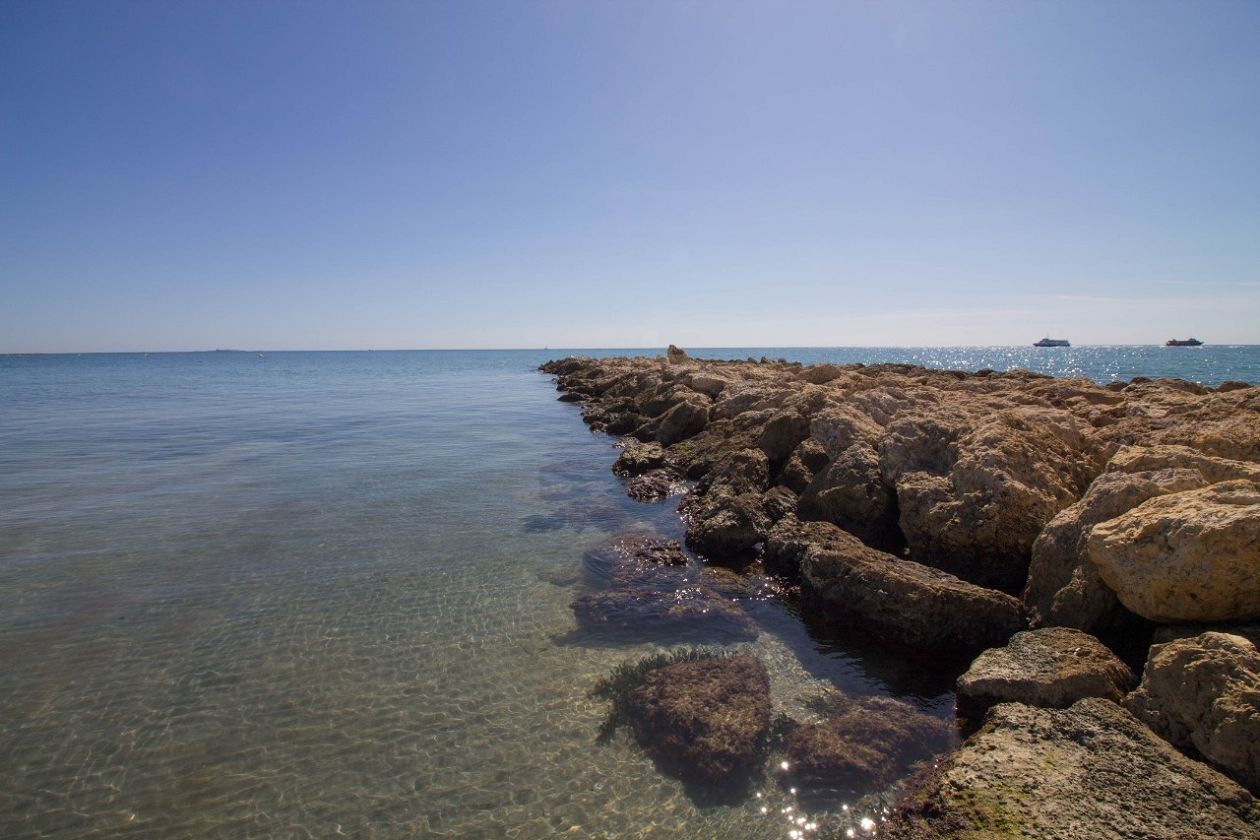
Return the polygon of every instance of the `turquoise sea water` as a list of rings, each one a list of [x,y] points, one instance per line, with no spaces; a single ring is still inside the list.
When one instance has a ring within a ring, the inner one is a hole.
[[[605,708],[587,690],[616,664],[657,649],[652,643],[583,638],[567,605],[583,585],[582,552],[626,527],[681,532],[672,504],[643,506],[626,498],[610,469],[613,441],[589,433],[535,366],[570,351],[546,351],[0,356],[0,837],[354,836],[359,837],[787,837],[804,809],[823,828],[855,828],[879,816],[880,796],[810,806],[769,777],[742,801],[718,801],[661,774],[624,735],[596,743]],[[1098,378],[1170,375],[1211,384],[1230,378],[1260,383],[1260,347],[1197,348],[717,349],[695,355],[926,364],[965,369],[1019,367]],[[782,603],[755,599],[743,603],[763,632],[750,647],[769,664],[777,711],[806,716],[805,702],[832,684],[853,693],[896,695],[945,718],[952,710],[949,688],[849,642],[813,638]]]

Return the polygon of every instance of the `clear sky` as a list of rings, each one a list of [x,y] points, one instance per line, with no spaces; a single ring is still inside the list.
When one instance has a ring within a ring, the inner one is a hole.
[[[0,4],[0,351],[602,346],[1026,344],[1047,334],[1081,343],[1152,343],[1192,334],[1212,343],[1260,343],[1260,3],[1241,0],[1102,2],[454,2],[227,2],[3,0]]]

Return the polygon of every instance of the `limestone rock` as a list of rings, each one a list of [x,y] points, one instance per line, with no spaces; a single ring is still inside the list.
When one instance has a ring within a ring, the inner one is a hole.
[[[1223,393],[1256,387],[1249,383],[1235,380],[1228,380],[1220,383],[1216,390],[1219,393]]]
[[[1128,609],[1153,621],[1170,623],[1204,621],[1242,621],[1260,618],[1260,485],[1246,481],[1228,481],[1205,488],[1152,498],[1127,513],[1094,527],[1088,541],[1089,556],[1104,581]]]
[[[765,422],[757,444],[771,461],[780,462],[787,458],[798,445],[810,435],[810,421],[796,410],[786,410],[775,413]]]
[[[760,492],[767,489],[770,479],[769,460],[761,449],[739,449],[722,456],[715,464],[704,480],[705,486],[723,485],[733,493]]]
[[[1125,706],[1157,733],[1181,749],[1196,752],[1225,773],[1254,792],[1260,792],[1260,654],[1252,642],[1240,636],[1212,632],[1152,647],[1139,688],[1126,699]]]
[[[1032,544],[1044,526],[1061,510],[1074,502],[1101,468],[1100,459],[1071,415],[1057,410],[1018,407],[960,420],[947,415],[917,416],[894,422],[879,446],[885,483],[895,486],[900,513],[900,526],[915,559],[982,585],[1019,593],[1025,584]]]
[[[662,446],[655,441],[644,443],[631,438],[626,438],[621,442],[622,450],[613,466],[613,472],[619,476],[628,477],[639,475],[663,465],[665,461],[665,452]]]
[[[750,558],[757,544],[764,541],[772,525],[772,518],[767,514],[761,495],[754,493],[728,493],[711,493],[686,506],[687,529],[686,542],[689,547],[714,562],[740,561]]]
[[[655,469],[633,478],[626,484],[626,491],[629,496],[637,501],[648,502],[660,501],[680,491],[684,485],[676,474],[668,468]]]
[[[1018,702],[1040,707],[1067,708],[1083,697],[1099,697],[1119,703],[1136,682],[1136,677],[1129,668],[1093,636],[1064,626],[1016,633],[1005,647],[989,649],[976,658],[957,682],[957,709],[960,716],[979,721],[991,706],[1007,702]]]
[[[1260,463],[1234,460],[1209,455],[1186,446],[1174,445],[1157,445],[1153,446],[1127,446],[1120,449],[1107,464],[1106,471],[1111,472],[1138,473],[1159,470],[1182,469],[1195,470],[1203,476],[1207,484],[1238,479],[1244,479],[1260,482]]]
[[[662,415],[656,430],[657,440],[664,446],[668,446],[693,436],[703,429],[708,420],[709,410],[707,402],[698,396],[697,398],[676,404]]]
[[[1034,542],[1028,580],[1022,596],[1033,626],[1062,625],[1094,633],[1104,632],[1122,624],[1124,611],[1113,593],[1102,581],[1087,552],[1087,540],[1095,526],[1118,516],[1155,496],[1203,487],[1208,483],[1196,469],[1158,469],[1153,471],[1105,472],[1094,481],[1081,499],[1055,516]]]
[[[1024,624],[1020,602],[1009,595],[970,584],[946,573],[870,548],[852,535],[829,523],[800,523],[793,517],[787,517],[773,529],[767,548],[767,557],[773,552],[778,558],[767,565],[799,565],[802,588],[802,603],[819,624],[829,631],[855,632],[899,645],[911,654],[927,658],[973,655],[985,648],[1002,644]]]
[[[1086,698],[1066,710],[1041,709],[1020,704],[1003,704],[993,708],[983,728],[912,789],[887,824],[881,825],[877,836],[894,840],[945,840],[949,838],[1024,838],[1112,840],[1183,840],[1187,838],[1227,838],[1245,840],[1260,838],[1260,806],[1246,790],[1208,766],[1183,756],[1116,704],[1097,698]]]
[[[801,442],[791,454],[779,473],[778,482],[799,494],[805,491],[817,473],[828,465],[829,457],[822,443],[811,437]]]
[[[667,359],[670,364],[683,364],[691,359],[685,351],[670,343],[667,349]]]
[[[824,785],[838,788],[860,795],[891,783],[913,763],[945,750],[951,742],[952,727],[942,720],[923,713],[907,703],[889,698],[871,697],[857,700],[845,700],[843,706],[819,723],[800,726],[793,730],[786,740],[788,772],[793,780],[806,785]]]
[[[691,373],[683,378],[683,383],[695,391],[704,394],[711,399],[717,399],[731,382],[726,378],[699,370]]]
[[[897,510],[894,495],[883,482],[878,453],[871,444],[857,443],[845,450],[824,470],[817,474],[800,497],[799,510],[803,519],[828,521],[858,536],[866,542],[879,547],[894,547],[901,536],[897,529]]]
[[[682,775],[716,783],[754,767],[770,723],[769,679],[764,666],[753,656],[741,655],[669,665],[649,672],[632,695],[633,720],[636,737],[649,753]]]
[[[843,368],[832,364],[819,364],[806,367],[797,374],[797,378],[802,381],[817,384],[824,384],[842,376],[845,372]]]
[[[1164,644],[1181,639],[1191,638],[1207,632],[1223,633],[1242,637],[1250,641],[1260,649],[1260,623],[1233,623],[1166,625],[1158,627],[1153,634],[1152,644]]]

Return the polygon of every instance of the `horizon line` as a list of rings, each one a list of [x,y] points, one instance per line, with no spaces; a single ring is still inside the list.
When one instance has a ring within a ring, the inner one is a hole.
[[[270,353],[431,352],[553,352],[590,350],[607,351],[659,351],[663,354],[669,345],[639,346],[592,346],[464,347],[326,348],[317,349],[301,348],[270,349],[258,348],[171,349],[18,351],[0,351],[0,356],[111,355],[194,354],[233,353]],[[720,350],[820,350],[881,349],[896,350],[917,349],[1030,348],[1036,345],[1031,344],[936,344],[837,345],[690,345],[690,350],[683,348],[685,352]],[[1105,347],[1165,347],[1164,343],[1081,343],[1065,347],[1037,348],[1052,351]],[[1237,342],[1205,343],[1203,347],[1257,347],[1260,343]]]

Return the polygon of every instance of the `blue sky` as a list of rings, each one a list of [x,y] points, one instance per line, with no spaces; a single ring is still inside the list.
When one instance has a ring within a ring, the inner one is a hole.
[[[1192,334],[1213,343],[1260,343],[1260,4],[1249,2],[607,2],[6,2],[0,3],[0,351],[627,346],[1025,344],[1048,333],[1082,343],[1152,343]]]

